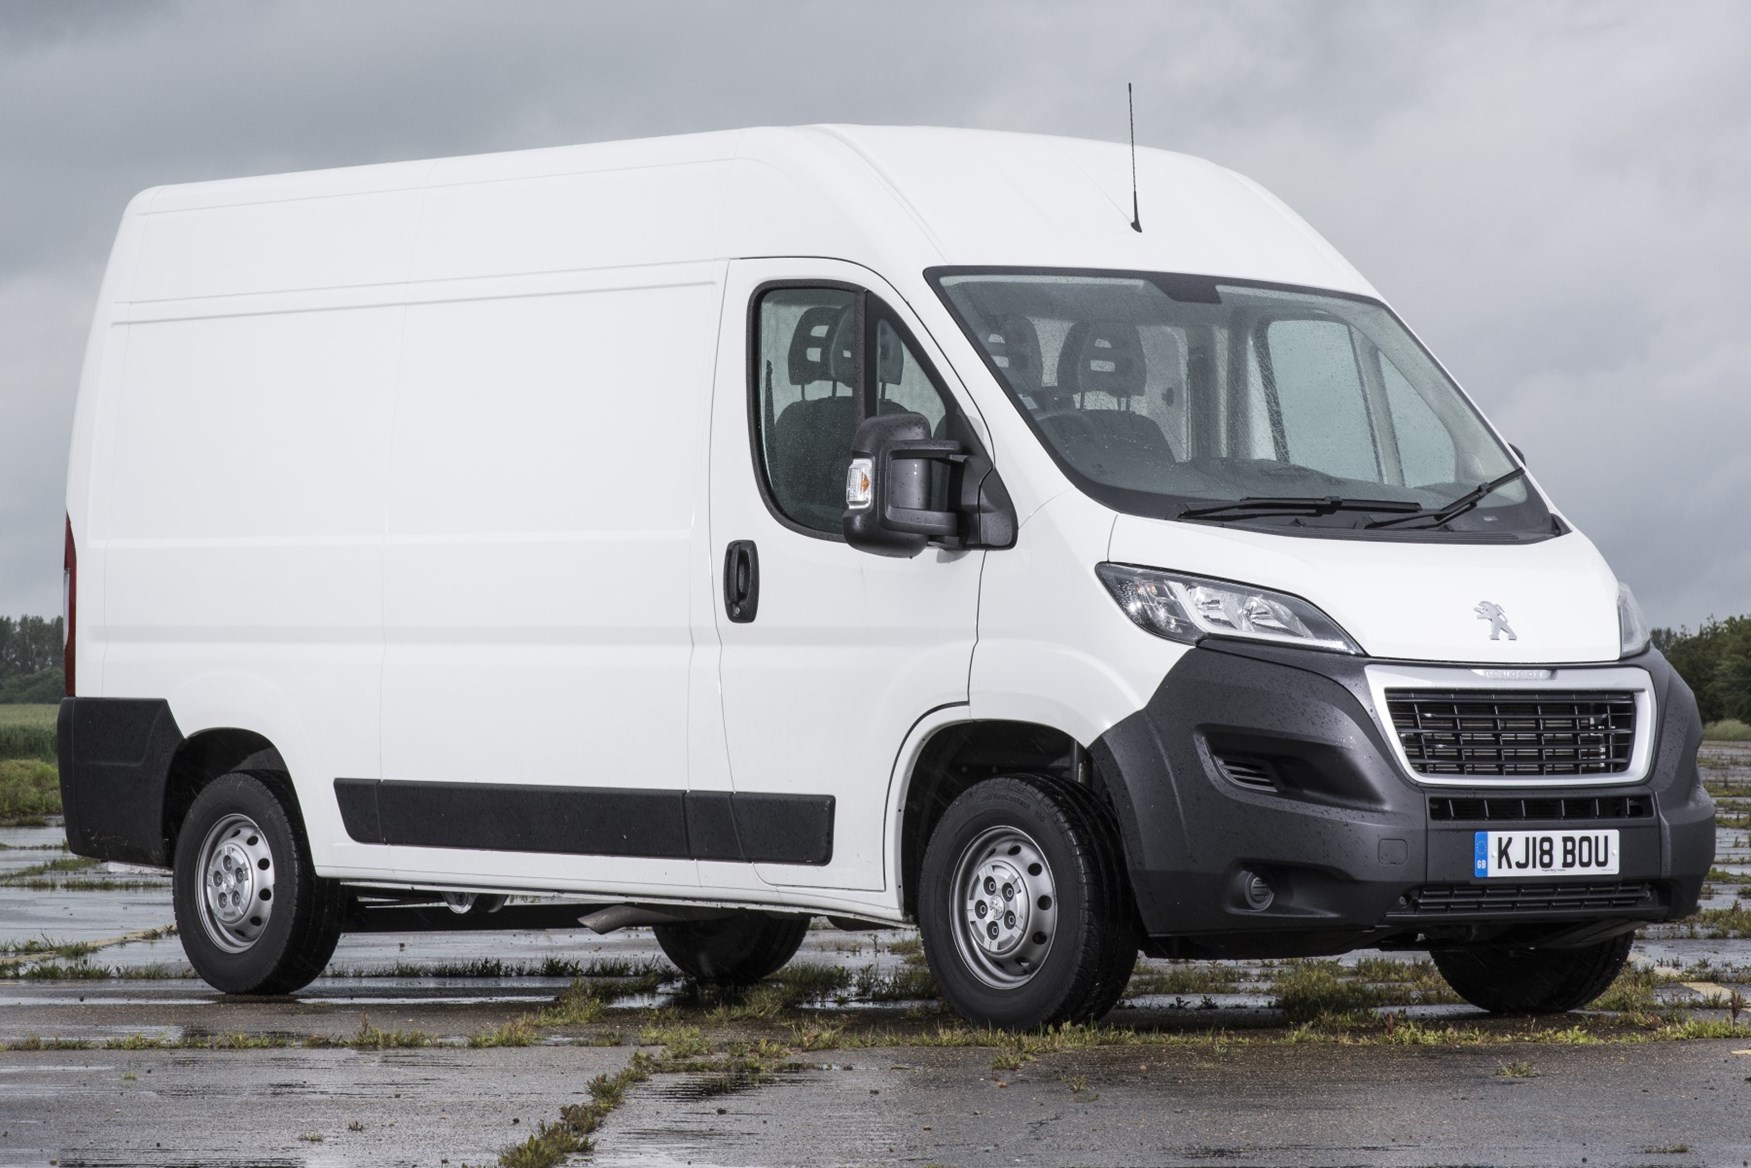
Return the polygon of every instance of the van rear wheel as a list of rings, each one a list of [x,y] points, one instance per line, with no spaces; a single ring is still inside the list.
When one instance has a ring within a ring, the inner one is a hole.
[[[948,1005],[970,1023],[1015,1030],[1100,1018],[1115,1004],[1128,982],[1138,952],[1135,917],[1123,872],[1117,832],[1107,811],[1086,789],[1030,775],[989,779],[967,790],[948,808],[926,846],[917,912],[927,960]]]
[[[1547,1014],[1567,1012],[1592,1002],[1606,990],[1626,966],[1634,937],[1628,933],[1596,945],[1563,949],[1517,948],[1499,945],[1430,952],[1431,959],[1451,988],[1470,1004],[1495,1014]]]
[[[704,920],[654,926],[655,937],[666,955],[684,974],[702,982],[723,985],[748,985],[762,980],[784,966],[799,949],[808,931],[810,917],[798,915],[773,916],[746,911]]]
[[[231,772],[211,782],[197,795],[181,828],[174,857],[173,898],[178,930],[186,953],[196,972],[217,990],[233,994],[284,994],[303,987],[320,974],[332,955],[342,931],[347,898],[337,883],[316,876],[302,831],[289,809],[289,794],[281,794],[283,777],[265,772]]]

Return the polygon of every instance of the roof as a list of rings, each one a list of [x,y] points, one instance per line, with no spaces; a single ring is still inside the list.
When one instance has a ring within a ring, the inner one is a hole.
[[[137,198],[129,213],[146,217],[134,302],[755,256],[831,255],[900,276],[938,265],[1004,265],[1178,271],[1374,294],[1360,275],[1292,211],[1244,175],[1187,155],[1140,147],[1135,160],[1142,232],[1131,228],[1131,153],[1124,144],[983,130],[826,125],[742,130],[327,170],[157,188]]]

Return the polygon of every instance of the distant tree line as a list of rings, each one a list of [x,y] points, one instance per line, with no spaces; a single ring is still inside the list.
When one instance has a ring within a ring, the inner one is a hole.
[[[57,703],[64,694],[63,657],[63,617],[49,619],[27,616],[16,618],[0,616],[0,703]]]
[[[1694,634],[1686,628],[1653,630],[1653,641],[1695,693],[1703,722],[1708,723],[1730,718],[1751,723],[1751,616],[1740,616],[1719,620],[1708,618]]]

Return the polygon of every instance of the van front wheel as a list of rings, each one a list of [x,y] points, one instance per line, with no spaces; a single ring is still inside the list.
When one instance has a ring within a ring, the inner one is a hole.
[[[987,779],[964,792],[947,810],[926,846],[918,904],[920,931],[932,973],[949,1006],[971,1023],[1015,1030],[1098,1018],[1114,1005],[1128,981],[1138,951],[1135,919],[1124,877],[1117,833],[1105,808],[1086,789],[1030,775]]]
[[[315,875],[303,834],[277,791],[280,776],[234,771],[215,780],[200,791],[181,827],[174,858],[172,899],[183,948],[196,972],[214,988],[230,994],[283,994],[304,987],[324,969],[341,935],[347,898],[338,884]]]

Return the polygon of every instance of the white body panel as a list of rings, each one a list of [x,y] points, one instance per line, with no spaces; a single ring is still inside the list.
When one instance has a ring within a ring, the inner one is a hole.
[[[494,279],[473,298],[415,304],[408,309],[384,571],[383,776],[400,780],[679,789],[687,787],[690,631],[688,572],[696,503],[704,475],[705,429],[720,292],[717,266],[688,266],[565,278]],[[577,856],[545,858],[545,875],[573,881],[661,887],[695,882],[692,861]],[[477,882],[526,877],[529,858],[516,853],[395,848],[398,875],[420,883],[462,874]],[[643,464],[644,434],[665,433],[659,465]],[[698,420],[669,430],[673,418]]]
[[[901,815],[912,764],[935,729],[972,718],[1039,722],[1086,744],[1143,706],[1185,648],[1133,627],[1093,574],[1101,560],[1165,567],[1289,591],[1320,605],[1372,654],[1408,662],[1575,663],[1617,659],[1614,579],[1582,535],[1517,546],[1311,539],[1123,517],[1077,492],[1034,437],[924,277],[934,265],[1001,265],[1173,271],[1376,295],[1359,274],[1301,220],[1249,180],[1200,160],[1146,149],[1136,153],[1145,232],[1130,229],[1131,157],[1120,145],[968,131],[815,126],[745,131],[159,188],[129,204],[102,289],[75,416],[67,508],[79,551],[77,667],[81,696],[165,698],[183,734],[240,727],[270,739],[292,772],[319,871],[371,883],[581,892],[605,897],[783,905],[898,919]],[[776,522],[757,491],[748,442],[747,299],[761,279],[831,278],[870,289],[902,315],[999,467],[1021,523],[1015,548],[887,560]],[[723,792],[832,793],[837,803],[833,862],[817,867],[362,844],[347,836],[332,787],[337,778]],[[762,550],[761,619],[743,626],[723,619],[723,548],[747,537]],[[1520,639],[1492,641],[1472,607],[1487,599],[1511,613]]]

